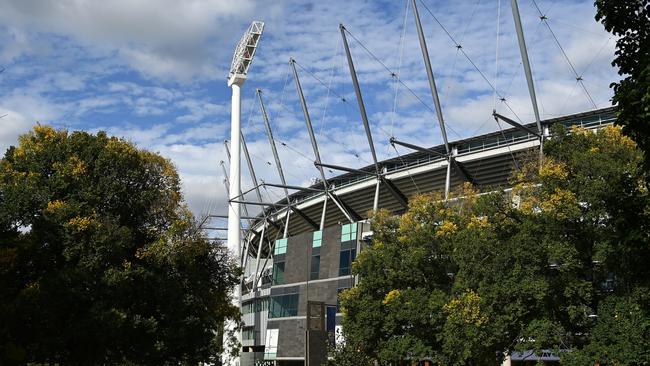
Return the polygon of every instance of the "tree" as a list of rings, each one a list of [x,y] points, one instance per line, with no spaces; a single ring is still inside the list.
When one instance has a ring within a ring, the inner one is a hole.
[[[352,342],[352,337],[349,341],[339,340],[329,347],[328,352],[328,358],[324,365],[327,366],[369,366],[373,365],[372,359]],[[342,334],[337,334],[336,337],[340,339],[345,336]]]
[[[410,359],[417,360],[432,356],[441,347],[436,335],[441,330],[444,318],[440,316],[451,282],[446,273],[446,258],[438,244],[434,229],[438,211],[445,208],[430,196],[420,196],[411,200],[408,212],[401,218],[392,217],[387,211],[381,210],[373,216],[373,242],[371,247],[361,252],[353,266],[353,272],[363,278],[358,285],[342,293],[341,302],[344,315],[343,327],[346,341],[371,358],[384,363],[397,360]]]
[[[496,191],[480,195],[470,185],[455,194],[457,198],[445,202],[438,196],[419,196],[411,199],[406,214],[398,218],[380,210],[372,219],[374,237],[371,246],[359,254],[352,271],[361,277],[359,285],[341,294],[346,340],[368,356],[383,364],[401,360],[429,360],[446,365],[494,365],[497,353],[528,349],[549,349],[574,356],[566,358],[567,364],[584,365],[586,359],[593,363],[608,351],[599,345],[641,350],[647,342],[648,328],[645,324],[628,339],[625,335],[626,327],[642,318],[648,321],[650,272],[646,264],[650,259],[650,209],[641,156],[633,141],[621,133],[620,128],[608,126],[595,133],[577,128],[570,130],[557,126],[545,147],[547,155],[541,168],[535,158],[513,174],[511,192]],[[603,338],[612,316],[615,299],[624,299],[631,317],[618,331]],[[610,351],[609,360],[624,362],[623,358],[616,358]]]
[[[571,134],[561,133],[549,147],[555,159],[566,162],[567,177],[563,180],[555,179],[545,184],[562,185],[574,194],[580,208],[579,220],[573,226],[573,234],[577,249],[589,271],[593,276],[591,301],[592,323],[585,325],[584,338],[573,339],[573,351],[564,354],[566,365],[584,365],[584,359],[594,362],[599,359],[602,364],[634,365],[650,363],[648,348],[650,312],[650,270],[647,265],[650,258],[650,204],[647,187],[648,181],[642,166],[642,154],[635,146],[634,142],[614,127],[608,127],[595,134],[582,130],[574,130]]]
[[[616,56],[611,64],[619,68],[618,74],[625,77],[619,82],[611,83],[614,90],[613,104],[618,104],[617,123],[624,127],[624,132],[634,139],[641,150],[645,152],[645,161],[646,169],[650,169],[650,124],[650,2],[646,0],[596,0],[595,4],[597,8],[596,20],[601,21],[607,31],[618,37],[616,45]]]
[[[108,364],[148,364],[152,365],[205,362],[213,361],[220,353],[222,323],[238,317],[238,309],[231,304],[229,291],[238,281],[238,270],[223,246],[209,243],[200,233],[191,214],[183,204],[178,175],[170,162],[156,154],[138,149],[129,142],[100,133],[72,132],[37,125],[34,130],[20,137],[18,146],[9,148],[0,164],[0,361],[9,364],[30,362],[81,365]]]

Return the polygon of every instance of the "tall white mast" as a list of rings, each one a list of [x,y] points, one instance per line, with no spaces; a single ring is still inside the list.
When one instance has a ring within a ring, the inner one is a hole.
[[[264,27],[264,23],[260,21],[253,21],[248,29],[242,37],[236,48],[228,77],[228,85],[232,91],[231,128],[231,154],[229,194],[229,202],[227,244],[229,250],[237,255],[237,263],[241,263],[239,256],[241,255],[240,210],[240,205],[238,196],[241,189],[241,142],[240,138],[241,128],[240,118],[241,112],[241,89],[246,79],[248,70],[252,61]],[[235,290],[235,299],[241,308],[241,289],[238,285]],[[230,365],[239,365],[239,359],[235,359]],[[241,344],[241,333],[238,331],[238,340]]]

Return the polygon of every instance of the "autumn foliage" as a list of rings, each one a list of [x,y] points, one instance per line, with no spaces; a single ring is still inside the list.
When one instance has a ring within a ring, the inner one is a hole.
[[[37,125],[34,130],[20,137],[19,144],[9,149],[0,163],[0,364],[46,363],[79,365],[140,364],[157,365],[213,361],[220,354],[222,321],[238,317],[238,309],[231,305],[229,291],[237,282],[237,269],[222,246],[209,243],[200,233],[192,216],[182,201],[179,176],[171,163],[157,154],[138,149],[132,143],[102,133],[69,132]]]
[[[372,224],[374,235],[372,244],[359,255],[353,266],[353,272],[361,278],[359,285],[341,294],[346,344],[335,356],[345,353],[359,355],[357,364],[388,364],[400,361],[428,360],[441,365],[494,365],[497,358],[518,350],[550,350],[561,356],[565,365],[592,365],[597,361],[624,365],[643,364],[650,362],[650,270],[650,207],[640,152],[619,127],[609,126],[595,132],[577,128],[569,130],[558,126],[545,146],[546,154],[541,167],[536,156],[514,171],[509,188],[485,187],[483,194],[467,184],[451,199],[445,202],[440,195],[422,195],[411,198],[407,212],[399,218],[384,210],[374,213]]]

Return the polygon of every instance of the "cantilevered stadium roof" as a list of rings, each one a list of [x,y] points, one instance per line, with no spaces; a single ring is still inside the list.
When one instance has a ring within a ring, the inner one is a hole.
[[[373,164],[328,179],[327,183],[337,203],[331,197],[327,199],[324,227],[351,221],[339,206],[346,210],[354,221],[365,220],[373,206],[377,179],[381,180],[378,207],[387,209],[397,214],[404,213],[409,198],[415,194],[444,190],[448,163],[444,145],[430,147],[431,152],[419,151],[378,162],[385,173],[378,178]],[[505,188],[512,171],[518,162],[531,155],[540,147],[538,137],[518,127],[450,142],[454,158],[459,164],[452,164],[450,178],[452,190],[468,180],[482,190]],[[291,209],[288,228],[288,236],[319,229],[325,196],[322,181],[290,195]],[[260,235],[265,213],[269,223],[264,235],[269,242],[282,237],[288,205],[285,198],[268,207],[253,222],[248,231],[248,237]],[[541,121],[545,130],[552,125],[558,123],[568,126],[581,126],[587,128],[594,128],[613,123],[615,119],[615,109],[611,107]],[[256,256],[257,246],[252,244],[248,250],[251,255]],[[525,127],[536,129],[535,123],[529,123]]]

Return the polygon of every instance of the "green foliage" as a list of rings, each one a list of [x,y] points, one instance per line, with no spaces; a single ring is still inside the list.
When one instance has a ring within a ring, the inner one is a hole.
[[[371,246],[359,255],[352,269],[361,279],[358,286],[342,294],[346,339],[367,356],[383,364],[403,360],[428,360],[447,365],[494,365],[496,351],[509,352],[526,349],[574,349],[569,354],[578,360],[574,364],[592,364],[603,353],[621,364],[636,364],[611,351],[618,347],[642,355],[648,339],[648,296],[642,296],[650,286],[650,273],[647,264],[650,259],[650,207],[641,156],[633,141],[621,134],[620,128],[609,126],[594,133],[588,130],[555,128],[553,138],[544,146],[547,154],[541,167],[536,162],[527,164],[512,177],[513,191],[479,195],[468,185],[455,195],[459,198],[445,202],[438,196],[418,196],[411,199],[407,213],[401,217],[392,216],[386,211],[378,211],[372,219],[374,238]],[[619,312],[628,311],[631,317],[608,335],[612,311],[620,302],[627,303]],[[625,338],[626,329],[636,323],[641,326]]]
[[[182,202],[178,175],[169,161],[155,154],[140,150],[124,140],[109,137],[104,133],[69,132],[38,126],[31,132],[20,137],[19,146],[10,148],[0,162],[0,360],[7,364],[31,362],[82,365],[105,364],[175,364],[214,360],[220,354],[221,340],[220,331],[224,320],[238,318],[238,310],[230,302],[229,290],[237,283],[237,271],[225,248],[211,245],[201,236],[193,218]]]
[[[611,296],[600,303],[598,311],[598,320],[593,329],[591,340],[585,347],[566,354],[563,358],[563,364],[576,366],[589,364],[597,360],[602,364],[625,365],[644,365],[650,363],[650,315],[647,308],[641,305],[642,301],[626,296]]]
[[[612,102],[618,105],[618,111],[617,122],[624,127],[624,132],[633,138],[645,153],[646,168],[650,170],[650,114],[650,2],[646,0],[596,0],[595,4],[597,8],[596,20],[601,21],[607,31],[618,37],[616,45],[616,56],[611,65],[619,67],[619,74],[625,78],[619,82],[612,84],[615,94]]]
[[[449,261],[444,258],[433,228],[438,216],[438,209],[444,208],[429,197],[423,196],[415,199],[408,213],[399,220],[389,215],[387,211],[379,211],[374,216],[375,237],[371,248],[361,252],[353,266],[353,272],[364,278],[357,286],[342,293],[345,335],[356,347],[370,357],[384,362],[404,358],[420,359],[432,355],[434,349],[439,348],[439,342],[435,335],[442,330],[442,316],[430,316],[440,313],[445,302],[444,294],[451,282],[445,271],[445,264]]]
[[[358,348],[350,341],[346,342],[338,342],[328,350],[328,360],[323,364],[326,366],[372,366],[374,361]]]

